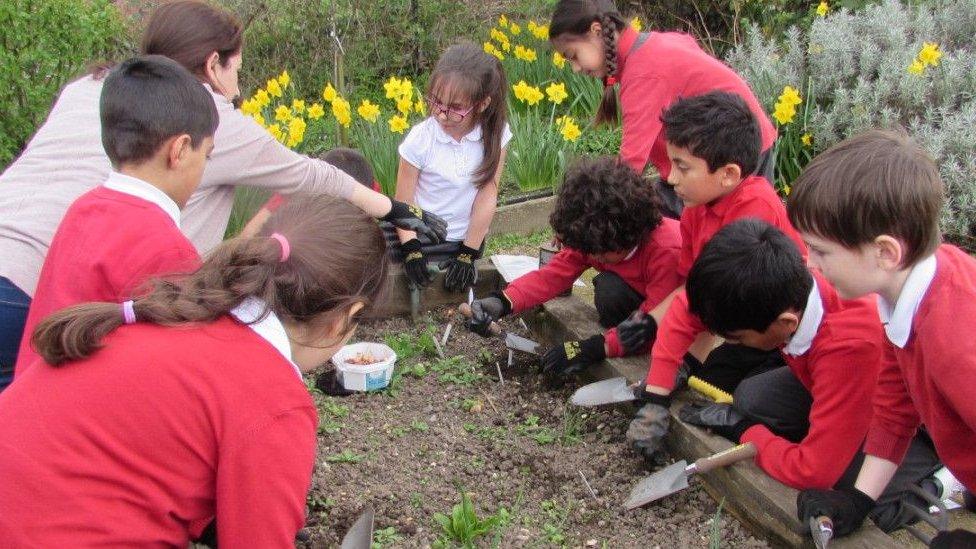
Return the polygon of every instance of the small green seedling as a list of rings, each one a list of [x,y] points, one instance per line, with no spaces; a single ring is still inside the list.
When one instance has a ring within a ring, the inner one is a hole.
[[[477,539],[508,523],[510,516],[507,510],[503,506],[494,514],[482,519],[478,517],[470,497],[468,493],[461,489],[461,503],[454,505],[450,515],[435,513],[433,517],[435,521],[441,528],[441,536],[434,542],[433,547],[449,547],[455,544],[465,549],[473,549]]]
[[[394,546],[404,538],[397,532],[395,528],[391,526],[383,529],[375,530],[373,536],[373,541],[371,545],[371,549],[381,549],[387,546]]]
[[[339,453],[330,455],[325,458],[328,463],[358,463],[364,460],[366,456],[362,454],[357,454],[351,450],[347,449]]]

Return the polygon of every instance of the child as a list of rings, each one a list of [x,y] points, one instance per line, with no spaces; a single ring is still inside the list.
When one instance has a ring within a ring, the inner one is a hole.
[[[103,147],[114,168],[104,183],[78,198],[69,208],[51,243],[27,317],[15,368],[16,379],[39,358],[30,345],[30,333],[46,316],[71,305],[91,301],[122,301],[134,295],[141,284],[154,275],[193,271],[200,263],[194,247],[180,230],[180,211],[199,184],[218,123],[217,110],[208,90],[182,66],[162,56],[142,56],[123,62],[106,77],[102,90],[100,111]]]
[[[219,246],[196,272],[184,278],[156,281],[149,293],[126,303],[86,303],[56,313],[40,324],[32,338],[45,363],[36,364],[0,395],[0,500],[0,539],[10,546],[187,546],[215,517],[221,547],[293,547],[296,533],[305,524],[305,503],[315,459],[317,419],[315,407],[301,376],[326,361],[352,335],[358,320],[380,299],[388,268],[385,243],[376,222],[352,206],[333,198],[314,196],[291,201],[274,214],[257,237],[231,239]]]
[[[619,83],[623,128],[620,156],[641,175],[650,162],[659,174],[658,191],[662,196],[667,216],[679,218],[683,206],[668,184],[671,168],[661,122],[661,113],[681,97],[687,98],[715,91],[727,91],[742,98],[758,121],[762,141],[755,159],[749,159],[756,172],[773,182],[774,153],[773,148],[778,133],[746,82],[724,63],[704,52],[690,35],[674,32],[654,32],[639,34],[628,25],[615,7],[613,0],[560,0],[555,7],[550,26],[550,40],[555,50],[564,56],[574,70],[603,80],[605,88],[596,122],[617,122],[618,110],[614,85]]]
[[[448,223],[446,240],[455,244],[449,259],[444,265],[447,270],[444,286],[450,291],[461,292],[476,283],[475,261],[479,256],[496,207],[498,184],[511,134],[506,121],[506,80],[499,61],[470,42],[450,46],[438,61],[431,76],[426,95],[430,117],[413,127],[398,149],[400,157],[397,179],[396,199],[411,203],[440,216]],[[424,249],[415,232],[400,229],[399,234],[406,275],[415,287],[424,287],[432,281]]]
[[[681,216],[682,249],[677,272],[685,277],[705,244],[721,227],[737,219],[752,217],[764,220],[783,231],[803,250],[802,242],[789,223],[783,203],[765,179],[753,175],[760,142],[758,125],[745,101],[737,95],[723,92],[713,92],[677,101],[662,117],[672,169],[669,181],[686,207]],[[627,435],[635,449],[647,457],[657,452],[668,427],[668,406],[682,359],[698,335],[707,331],[700,321],[688,311],[686,298],[678,292],[663,319],[651,355],[651,362],[642,398],[646,401],[629,428]],[[695,375],[710,381],[708,372],[730,379],[722,388],[730,392],[742,376],[775,356],[725,344],[711,353],[705,370]],[[701,357],[689,356],[687,362],[695,365]],[[726,370],[740,375],[730,377]]]
[[[863,456],[859,451],[871,420],[871,401],[880,361],[883,336],[873,299],[843,300],[818,271],[811,273],[793,242],[779,230],[760,220],[742,219],[725,226],[706,245],[689,273],[686,290],[689,308],[709,330],[732,342],[764,350],[779,350],[788,365],[744,379],[735,390],[733,404],[688,405],[679,412],[684,421],[705,427],[738,443],[752,442],[757,448],[756,464],[773,478],[795,489],[824,488],[852,482]],[[899,468],[898,481],[892,484],[874,511],[875,521],[887,532],[903,525],[911,517],[900,504],[907,496],[904,483],[916,484],[940,467],[932,448],[920,440],[913,444],[911,466]],[[912,503],[924,506],[921,500]]]
[[[382,192],[379,184],[376,180],[371,166],[363,154],[357,150],[339,147],[328,151],[321,156],[321,160],[337,168],[350,176],[363,186],[377,192]],[[262,226],[275,210],[281,207],[287,199],[283,194],[275,193],[255,214],[241,231],[240,236],[249,237],[256,235]]]
[[[603,334],[581,341],[566,342],[549,350],[543,357],[544,372],[558,374],[575,373],[606,358],[640,353],[649,348],[666,305],[661,303],[683,282],[676,270],[681,241],[677,221],[660,217],[654,192],[635,171],[615,157],[581,162],[569,170],[564,178],[550,222],[563,248],[547,265],[512,282],[505,290],[472,303],[473,316],[468,326],[485,336],[491,322],[507,314],[518,313],[552,299],[568,288],[589,267],[601,272],[594,279],[594,299],[601,325],[609,329]]]
[[[937,168],[927,154],[901,132],[870,131],[841,142],[814,159],[796,182],[788,213],[810,247],[810,261],[847,299],[877,293],[879,314],[887,337],[874,400],[874,413],[863,449],[867,455],[854,487],[833,491],[807,489],[798,496],[798,513],[801,518],[824,513],[833,518],[837,535],[843,535],[857,528],[890,481],[918,427],[924,425],[942,461],[970,492],[976,490],[976,402],[976,341],[972,328],[976,318],[976,260],[952,245],[940,244],[939,219],[945,193]]]

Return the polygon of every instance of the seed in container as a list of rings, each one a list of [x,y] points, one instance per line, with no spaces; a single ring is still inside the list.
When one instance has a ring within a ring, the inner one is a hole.
[[[374,357],[373,353],[366,351],[368,352],[361,352],[357,353],[352,357],[344,361],[347,362],[345,363],[362,366],[374,364],[382,361],[384,359]]]

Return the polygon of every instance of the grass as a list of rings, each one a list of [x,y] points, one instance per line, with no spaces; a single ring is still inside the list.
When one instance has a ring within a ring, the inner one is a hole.
[[[333,397],[323,396],[317,400],[317,406],[319,413],[319,421],[318,432],[320,435],[325,434],[333,434],[339,432],[344,426],[341,420],[348,416],[350,410],[347,406],[337,403]]]
[[[484,254],[485,257],[495,254],[504,252],[509,253],[517,252],[527,255],[537,255],[539,246],[551,241],[553,237],[551,228],[545,228],[545,229],[526,235],[515,233],[508,233],[489,236]]]
[[[328,463],[348,463],[352,464],[359,463],[365,459],[366,455],[356,453],[351,450],[347,449],[339,453],[330,455],[325,458]]]

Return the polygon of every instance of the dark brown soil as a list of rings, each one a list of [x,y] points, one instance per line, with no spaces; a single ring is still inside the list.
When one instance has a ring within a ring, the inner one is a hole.
[[[425,347],[427,352],[397,362],[398,372],[408,371],[386,392],[338,397],[316,395],[320,416],[318,460],[309,500],[308,547],[335,547],[358,514],[368,505],[376,510],[377,542],[386,547],[425,547],[438,544],[442,528],[432,519],[435,513],[449,514],[463,490],[471,495],[480,518],[508,510],[507,522],[475,542],[480,547],[709,547],[718,506],[694,480],[690,488],[639,510],[625,512],[620,507],[636,479],[672,461],[668,456],[650,465],[628,449],[624,436],[632,411],[627,408],[581,409],[566,404],[575,383],[557,388],[546,384],[537,373],[535,357],[517,354],[514,367],[507,367],[507,352],[499,339],[486,340],[467,332],[457,320],[444,352],[449,359],[442,362],[430,345],[430,337],[419,337],[426,330],[442,336],[450,311],[441,311],[416,327],[405,319],[380,320],[360,327],[356,340],[379,341],[398,337],[402,353],[409,355]],[[722,512],[716,536],[722,547],[766,547],[765,543],[750,536],[735,519]],[[532,335],[513,322],[508,327],[524,335]],[[500,365],[505,383],[499,381],[495,361]]]

